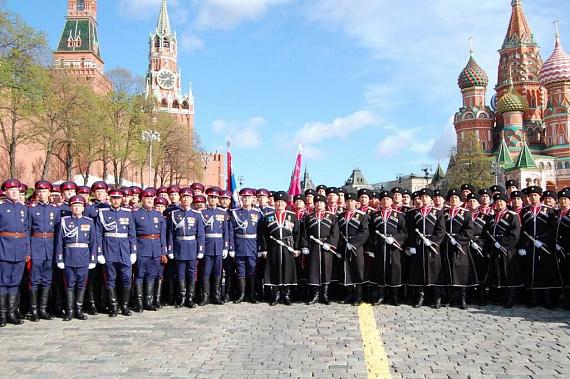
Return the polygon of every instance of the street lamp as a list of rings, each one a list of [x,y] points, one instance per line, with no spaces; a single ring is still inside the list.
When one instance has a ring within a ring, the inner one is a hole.
[[[150,130],[148,131],[142,131],[142,137],[143,141],[149,142],[149,186],[151,186],[152,180],[152,145],[155,140],[158,142],[160,141],[160,133],[157,131]]]
[[[424,174],[426,181],[426,187],[429,187],[429,179],[430,173],[432,170],[432,166],[430,165],[422,165],[422,170],[424,173]]]
[[[241,190],[242,185],[244,181],[244,176],[238,176],[237,179]]]

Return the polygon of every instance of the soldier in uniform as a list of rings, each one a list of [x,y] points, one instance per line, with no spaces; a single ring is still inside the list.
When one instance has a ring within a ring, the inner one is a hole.
[[[515,180],[507,180],[505,184],[506,189],[506,193],[509,197],[513,191],[518,191],[519,185],[519,183]]]
[[[162,186],[157,189],[157,197],[163,197],[167,199],[168,199],[168,188],[164,186]]]
[[[470,253],[473,258],[475,265],[475,269],[479,283],[479,297],[480,305],[486,305],[488,292],[489,290],[486,282],[489,266],[489,258],[484,250],[486,243],[486,238],[485,231],[487,230],[489,221],[493,216],[487,215],[480,204],[481,195],[475,193],[467,194],[467,208],[471,214],[473,222],[473,235],[469,244]],[[485,209],[490,212],[490,206]]]
[[[394,305],[399,306],[399,298],[398,294],[399,290],[402,285],[402,268],[400,252],[407,238],[408,233],[405,214],[392,208],[393,202],[393,193],[388,191],[383,191],[378,194],[380,201],[380,209],[370,215],[369,225],[370,229],[369,236],[369,244],[374,256],[371,271],[371,278],[378,288],[378,297],[373,305],[379,305],[384,303],[385,293],[385,288],[390,287],[392,299]]]
[[[320,300],[322,304],[330,305],[328,290],[331,279],[333,267],[333,260],[339,241],[339,235],[338,218],[330,212],[326,211],[326,197],[321,195],[315,195],[315,211],[307,215],[303,225],[304,229],[305,241],[308,245],[309,254],[307,256],[307,283],[310,289],[310,292],[308,304],[315,304],[319,299],[319,289],[320,291]]]
[[[315,208],[315,201],[316,191],[313,189],[306,189],[304,193],[306,201],[306,213],[308,214],[313,213],[313,212]]]
[[[222,298],[223,303],[232,300],[233,295],[232,291],[235,290],[234,284],[237,280],[234,261],[235,253],[233,257],[229,255],[229,244],[228,247],[228,255],[223,260],[222,266],[224,274],[224,294]],[[228,190],[222,190],[220,196],[220,203],[219,208],[223,210],[226,214],[226,218],[228,223],[228,244],[230,240],[230,211],[232,199],[232,192]]]
[[[35,190],[37,191],[38,201],[29,211],[31,242],[30,279],[30,321],[39,321],[40,319],[51,320],[52,316],[47,311],[50,288],[52,283],[54,251],[54,239],[56,226],[60,221],[60,213],[56,206],[49,203],[49,197],[52,187],[51,183],[47,181],[42,180],[35,182]],[[39,311],[38,310],[38,290],[39,288]]]
[[[368,215],[365,213],[356,209],[357,201],[357,195],[354,193],[346,193],[346,210],[339,215],[339,228],[341,237],[339,251],[342,256],[342,263],[338,266],[336,276],[339,281],[345,288],[347,293],[345,299],[341,303],[345,304],[360,305],[363,293],[362,288],[364,283],[368,281],[367,273],[365,269],[364,248],[369,236]]]
[[[326,192],[327,186],[321,184],[316,187],[316,194],[324,196],[326,196]]]
[[[92,219],[82,215],[87,201],[80,194],[70,198],[71,215],[62,217],[57,229],[55,241],[55,251],[57,267],[64,271],[67,310],[63,321],[70,321],[74,317],[80,320],[85,320],[89,318],[81,312],[85,293],[85,287],[88,276],[88,270],[95,269],[98,250],[97,233],[95,225]]]
[[[370,195],[371,199],[370,200],[370,205],[375,209],[379,209],[381,205],[380,204],[379,193],[375,191],[372,191]],[[409,198],[409,195],[408,196]]]
[[[332,213],[338,215],[341,211],[342,213],[342,208],[339,207],[338,202],[339,194],[338,196],[339,190],[339,189],[335,187],[327,187],[325,193],[326,191],[327,203],[327,210]]]
[[[518,214],[520,218],[522,209],[524,208],[525,204],[524,198],[526,197],[523,193],[522,191],[512,191],[510,194],[510,209]]]
[[[257,303],[255,292],[256,271],[258,277],[264,274],[256,268],[259,249],[258,248],[258,237],[260,225],[263,221],[264,216],[261,211],[252,207],[253,198],[255,194],[255,190],[250,188],[244,188],[239,192],[242,206],[231,210],[230,215],[229,233],[230,239],[230,249],[229,254],[231,258],[235,257],[235,263],[239,294],[233,303],[241,303],[245,298],[247,288],[248,300],[252,303]]]
[[[402,188],[397,186],[398,187],[393,187],[390,191],[392,192],[393,196],[393,208],[398,211],[401,211],[401,209],[403,205],[403,193],[402,195],[403,190]]]
[[[84,198],[86,201],[87,202],[89,201],[90,193],[91,192],[90,187],[86,186],[78,186],[77,189],[76,193]]]
[[[266,213],[267,214],[275,211],[274,204],[274,196],[273,192],[268,190],[264,188],[260,188],[255,192],[256,196],[253,200],[253,208],[259,210],[264,217]],[[265,289],[264,284],[264,278],[265,268],[267,263],[267,259],[263,256],[259,256],[256,264],[255,287],[259,301],[263,300]]]
[[[492,192],[488,189],[482,189],[478,191],[479,196],[478,200],[480,204],[479,211],[480,212],[486,215],[493,215],[493,211],[491,203],[492,196]]]
[[[556,213],[556,218],[557,222],[556,227],[556,242],[555,249],[557,254],[563,258],[560,260],[561,266],[561,271],[565,294],[566,307],[570,306],[570,190],[563,190],[558,193],[558,198],[560,206]]]
[[[204,193],[205,189],[204,185],[202,183],[198,182],[193,182],[190,187],[194,192],[194,196],[201,195]]]
[[[408,209],[410,209],[412,206],[412,200],[410,191],[407,189],[403,189],[402,192],[402,205]]]
[[[164,217],[161,213],[154,209],[154,199],[156,195],[155,189],[148,188],[140,193],[142,200],[142,207],[133,212],[133,216],[137,239],[137,256],[135,280],[136,312],[142,312],[143,310],[155,311],[158,309],[153,302],[155,281],[159,273],[161,262],[167,256],[166,233],[166,221]]]
[[[22,279],[25,263],[30,260],[30,251],[29,218],[28,208],[19,202],[19,192],[20,182],[15,179],[7,179],[2,185],[2,189],[6,194],[6,199],[4,203],[0,205],[0,321],[0,327],[4,327],[8,323],[19,325],[24,322],[16,316],[17,298],[18,288]]]
[[[304,254],[300,256],[295,258],[297,276],[298,280],[298,284],[296,288],[295,298],[304,299],[307,297],[307,291],[305,270],[306,262],[306,255]],[[304,230],[304,221],[306,214],[306,197],[302,194],[298,194],[293,196],[292,200],[293,206],[293,211],[299,221],[301,230]],[[304,251],[308,256],[310,250],[306,249],[302,251]]]
[[[425,292],[425,286],[433,287],[434,303],[434,307],[437,308],[441,307],[441,296],[440,289],[444,284],[444,277],[442,269],[442,255],[439,248],[445,237],[445,221],[442,211],[433,207],[432,202],[433,192],[425,188],[418,192],[422,203],[421,207],[410,211],[409,220],[409,230],[408,239],[406,244],[408,248],[406,254],[411,255],[408,280],[410,286],[417,288],[416,295],[415,308],[421,307],[424,302]]]
[[[433,192],[434,195],[433,200],[433,207],[437,209],[443,211],[449,208],[449,207],[446,203],[446,199],[440,189],[435,189]]]
[[[267,259],[267,264],[265,270],[265,286],[271,287],[273,296],[270,305],[274,306],[278,304],[282,293],[283,297],[283,303],[291,306],[290,288],[297,285],[297,280],[295,260],[300,254],[300,248],[301,244],[300,239],[301,230],[299,221],[294,212],[286,210],[288,198],[287,192],[282,191],[274,192],[275,208],[275,212],[266,214],[262,222],[259,235],[259,248],[262,253]]]
[[[463,203],[466,202],[467,195],[468,195],[471,193],[475,193],[476,191],[475,187],[470,184],[464,184],[460,186],[461,194],[461,200]]]
[[[223,304],[221,297],[221,279],[223,259],[227,258],[229,249],[229,234],[227,212],[218,207],[219,198],[221,193],[221,189],[217,187],[211,187],[206,190],[208,205],[205,209],[201,210],[202,214],[205,233],[205,248],[203,253],[198,255],[204,267],[202,275],[203,286],[203,294],[201,303],[199,305],[203,306],[209,304],[211,292],[213,294],[211,303],[219,305]]]
[[[521,260],[517,253],[516,247],[521,233],[521,226],[519,218],[517,214],[507,208],[508,197],[505,193],[499,192],[493,196],[495,208],[495,215],[489,220],[488,229],[491,236],[487,241],[487,245],[484,251],[491,253],[488,281],[494,288],[506,290],[506,296],[505,308],[512,308],[516,295],[516,289],[523,286]]]
[[[122,316],[129,316],[133,313],[128,308],[132,283],[132,267],[137,259],[137,247],[136,230],[131,209],[122,206],[124,202],[124,193],[122,189],[111,189],[109,193],[110,201],[110,208],[100,208],[96,224],[99,232],[99,243],[102,253],[98,258],[98,263],[104,265],[109,306],[109,317],[116,317],[118,313],[118,307],[120,302]],[[121,299],[118,303],[117,299],[116,281],[118,273],[122,283]]]
[[[556,209],[557,207],[558,196],[557,196],[556,192],[549,190],[545,190],[542,195],[541,199],[544,204],[552,208],[552,209]]]
[[[531,205],[526,207],[521,212],[522,227],[521,238],[519,242],[519,255],[526,257],[525,272],[527,286],[531,291],[531,299],[528,307],[534,307],[538,303],[538,290],[543,292],[546,307],[551,308],[550,290],[562,288],[562,280],[557,256],[555,254],[555,241],[556,217],[553,209],[541,203],[542,188],[536,186],[526,187],[527,194]]]
[[[133,194],[130,203],[129,207],[134,211],[138,210],[140,207],[141,197],[142,191],[143,191],[141,187],[137,186],[131,186],[130,188]]]
[[[55,204],[53,205],[59,206],[61,202],[61,194],[60,185],[56,184],[54,184],[53,183],[52,188],[50,195],[50,203]]]
[[[194,193],[191,188],[184,188],[180,189],[181,207],[173,210],[168,218],[167,226],[168,244],[168,249],[173,252],[173,256],[176,261],[179,287],[179,297],[175,307],[180,308],[186,306],[190,308],[194,308],[195,304],[193,300],[195,290],[197,274],[197,266],[198,254],[202,254],[204,250],[205,238],[204,226],[201,213],[191,208]]]
[[[176,289],[180,286],[176,279],[177,265],[174,259],[174,253],[169,249],[168,262],[165,264],[163,274],[163,280],[165,287],[166,298],[169,305],[176,305],[176,295],[175,297]],[[171,212],[177,209],[181,209],[180,198],[180,194],[181,188],[176,185],[172,185],[167,188],[168,198],[170,202],[163,214],[169,220]]]
[[[360,205],[360,210],[368,215],[369,215],[376,211],[376,209],[370,205],[370,196],[372,191],[366,188],[361,188],[363,189],[358,190],[358,197]]]
[[[160,264],[158,270],[157,276],[155,281],[155,285],[153,305],[158,309],[162,308],[162,287],[164,274],[164,270],[169,260],[168,255],[162,255],[160,258]],[[168,221],[164,215],[165,210],[168,205],[168,201],[167,196],[158,196],[154,198],[154,208],[163,218],[165,226]],[[168,248],[166,245],[166,251]]]
[[[474,261],[469,248],[474,233],[472,216],[468,210],[462,207],[462,200],[461,196],[465,194],[465,190],[459,191],[452,189],[447,193],[446,200],[449,202],[450,208],[444,211],[444,216],[446,228],[446,239],[444,239],[443,248],[439,251],[443,256],[443,266],[445,280],[449,287],[447,299],[451,306],[453,297],[452,288],[458,289],[459,295],[459,306],[462,310],[467,308],[466,297],[466,288],[478,285],[478,280]],[[466,194],[465,201],[469,195],[473,193],[469,187],[470,192]]]

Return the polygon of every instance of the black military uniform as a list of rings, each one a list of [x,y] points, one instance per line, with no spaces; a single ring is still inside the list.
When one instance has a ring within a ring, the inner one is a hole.
[[[473,234],[470,242],[468,246],[475,265],[475,269],[479,283],[479,296],[480,305],[486,305],[488,290],[486,283],[489,267],[490,253],[484,250],[486,243],[487,236],[485,232],[488,228],[488,224],[492,217],[480,209],[475,212],[471,212],[471,216],[473,221]],[[467,201],[474,199],[478,200],[480,203],[480,195],[472,193],[467,196]],[[492,209],[488,208],[486,209],[489,211]]]
[[[561,203],[560,207],[556,212],[556,218],[557,222],[556,227],[556,246],[555,244],[556,253],[562,258],[560,261],[562,275],[565,294],[566,306],[570,305],[570,207],[563,207]],[[562,190],[558,194],[559,199],[565,198],[570,200],[570,191],[566,190]]]

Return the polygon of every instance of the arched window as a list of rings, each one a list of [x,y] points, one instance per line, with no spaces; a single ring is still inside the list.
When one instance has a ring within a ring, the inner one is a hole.
[[[168,38],[166,37],[164,37],[163,42],[163,47],[168,48],[170,47],[170,43]]]
[[[157,38],[155,38],[155,41],[154,46],[157,48],[161,47],[160,46],[160,40],[157,36]]]
[[[565,169],[570,169],[570,162],[566,162],[565,165]]]
[[[539,169],[542,170],[544,169],[544,163],[543,162],[539,162]]]
[[[85,10],[85,1],[83,0],[77,0],[76,6],[76,10],[78,11],[82,11]]]
[[[563,169],[563,165],[562,162],[558,162],[557,165],[557,169]]]

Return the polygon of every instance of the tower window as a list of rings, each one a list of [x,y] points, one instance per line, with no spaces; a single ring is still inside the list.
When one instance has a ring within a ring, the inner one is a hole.
[[[79,11],[84,11],[85,9],[85,1],[83,0],[77,0],[76,6],[76,10]]]
[[[160,46],[160,40],[161,39],[157,38],[155,40],[154,46],[157,48],[161,47]]]
[[[168,38],[166,36],[163,41],[163,47],[168,48],[170,47],[170,43]]]

